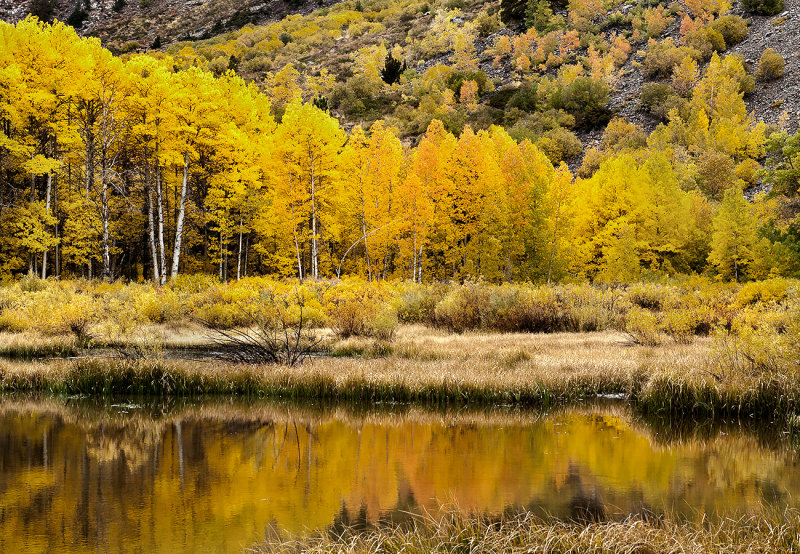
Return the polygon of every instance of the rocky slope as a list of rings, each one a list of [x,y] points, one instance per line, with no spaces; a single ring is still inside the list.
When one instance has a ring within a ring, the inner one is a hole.
[[[205,38],[231,30],[240,28],[249,23],[257,24],[281,19],[287,15],[295,13],[307,13],[333,3],[337,0],[101,0],[55,0],[54,18],[66,22],[77,7],[85,10],[87,17],[78,30],[81,34],[100,37],[106,46],[117,51],[150,48],[157,38],[163,45],[187,38]],[[24,18],[29,12],[33,0],[0,0],[0,20],[15,22]]]

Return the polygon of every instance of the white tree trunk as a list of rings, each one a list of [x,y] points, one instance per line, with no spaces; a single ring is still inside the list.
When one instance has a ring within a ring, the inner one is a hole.
[[[152,190],[150,180],[148,175],[148,181],[146,185],[148,201],[148,224],[149,240],[153,265],[153,282],[157,284],[160,282],[160,277],[161,275],[155,236],[155,227],[154,206]]]
[[[49,214],[50,212],[51,195],[52,187],[52,173],[49,173],[47,178],[46,197],[45,195],[46,203],[46,213]],[[42,267],[41,278],[46,280],[47,269],[47,265],[48,251],[46,248],[43,253]]]
[[[171,278],[175,278],[178,274],[179,269],[183,229],[188,185],[189,153],[184,153],[184,163],[182,184],[179,211],[176,224],[175,243],[173,254],[173,260],[171,274]]]
[[[158,233],[158,243],[160,264],[158,264],[160,268],[159,272],[160,274],[159,281],[162,286],[166,283],[166,258],[164,238],[164,224],[163,201],[163,191],[160,172],[160,168],[157,164],[156,169],[156,191],[157,211]]]
[[[318,279],[318,252],[317,229],[317,222],[316,185],[314,158],[312,154],[311,163],[311,191],[312,213],[312,275],[315,280]]]
[[[242,235],[243,234],[242,230],[243,220],[242,216],[240,216],[239,239],[238,248],[237,271],[237,281],[241,279],[242,259],[242,244],[243,240]]]
[[[103,151],[101,183],[101,208],[102,230],[102,278],[111,278],[110,252],[110,226],[109,224],[110,216],[108,194],[108,174],[106,153]]]

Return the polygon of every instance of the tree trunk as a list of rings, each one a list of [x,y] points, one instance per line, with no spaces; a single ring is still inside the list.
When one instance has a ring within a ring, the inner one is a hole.
[[[181,247],[186,204],[188,184],[189,158],[189,154],[185,152],[184,157],[183,175],[180,201],[180,205],[176,224],[175,237],[175,245],[173,253],[173,259],[171,275],[173,279],[178,275],[180,260]]]
[[[56,278],[60,279],[61,271],[60,246],[58,212],[58,181],[55,179],[53,190],[53,211],[56,216],[56,221],[54,231],[55,241],[55,249],[54,270]]]
[[[223,263],[223,238],[222,231],[220,231],[219,240],[219,256],[218,277],[220,282],[224,282]]]
[[[551,284],[552,272],[556,250],[557,241],[558,225],[560,217],[560,204],[559,206],[559,213],[557,213],[554,223],[553,238],[551,244],[551,250],[548,265],[548,269],[547,284],[550,285]]]
[[[155,227],[154,206],[152,188],[149,175],[148,173],[146,186],[148,201],[148,226],[149,242],[153,265],[153,282],[157,284],[160,282],[161,273],[160,269],[155,234],[156,236]]]
[[[52,173],[48,174],[47,182],[45,198],[46,206],[46,213],[49,214],[50,212],[51,199],[52,183]],[[48,250],[46,248],[43,253],[42,267],[41,278],[46,280]]]
[[[362,212],[362,239],[364,243],[365,254],[365,258],[367,263],[368,275],[369,281],[372,282],[372,277],[371,262],[369,254],[366,227],[365,218]]]
[[[317,229],[317,217],[316,194],[316,185],[314,165],[314,159],[312,155],[311,162],[311,191],[312,213],[312,275],[315,280],[318,278],[318,252]]]
[[[244,277],[247,277],[248,273],[249,250],[250,238],[250,234],[248,233],[246,237],[245,244],[244,268]]]
[[[166,283],[166,259],[164,239],[164,223],[163,200],[163,189],[161,179],[160,167],[156,164],[156,190],[157,212],[158,234],[158,238],[160,277],[160,284],[163,285]]]
[[[107,152],[103,148],[101,159],[101,207],[102,229],[102,272],[101,277],[105,279],[111,278],[110,239],[110,227],[109,223],[110,217],[108,193],[108,165]]]
[[[242,230],[243,220],[240,215],[239,239],[238,248],[237,273],[237,281],[241,279],[242,259],[242,246],[243,240],[242,236],[243,232]]]
[[[88,121],[85,130],[85,141],[86,145],[85,158],[85,166],[86,170],[85,181],[85,197],[88,199],[90,191],[94,184],[94,135],[89,122]]]

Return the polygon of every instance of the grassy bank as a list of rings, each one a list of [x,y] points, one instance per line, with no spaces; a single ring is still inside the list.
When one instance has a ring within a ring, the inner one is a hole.
[[[529,513],[499,518],[480,516],[465,516],[454,509],[443,513],[414,518],[409,524],[381,526],[366,530],[349,529],[342,533],[295,540],[269,540],[252,548],[252,552],[266,553],[293,552],[323,553],[332,552],[363,553],[403,552],[410,554],[440,552],[569,553],[716,553],[795,552],[800,548],[800,514],[789,512],[722,520],[718,522],[678,523],[665,520],[636,517],[620,522],[576,523],[545,521]]]
[[[244,395],[264,397],[355,402],[416,402],[434,405],[510,405],[538,408],[599,395],[624,395],[643,412],[704,416],[758,416],[764,418],[789,416],[800,404],[800,386],[795,374],[763,371],[753,372],[746,367],[727,366],[729,353],[712,338],[699,339],[690,344],[670,343],[655,347],[632,344],[627,334],[618,332],[531,334],[470,333],[455,335],[418,326],[401,327],[392,343],[356,338],[331,342],[330,349],[342,357],[325,356],[309,359],[302,366],[291,368],[274,365],[249,365],[226,363],[218,360],[194,361],[153,357],[140,359],[90,358],[36,362],[0,361],[0,390],[97,395]]]
[[[796,412],[800,402],[800,306],[798,282],[777,279],[738,285],[699,280],[623,286],[563,285],[549,287],[529,285],[374,283],[360,281],[288,283],[255,278],[223,285],[206,278],[181,277],[167,286],[76,281],[66,282],[19,281],[0,289],[0,389],[95,395],[238,395],[361,402],[419,402],[429,404],[547,406],[597,395],[624,395],[644,413],[773,418],[784,418]],[[209,347],[209,331],[199,320],[217,329],[297,326],[303,313],[303,331],[322,339],[320,354],[299,367],[169,359],[164,350]],[[89,354],[74,360],[46,359]]]

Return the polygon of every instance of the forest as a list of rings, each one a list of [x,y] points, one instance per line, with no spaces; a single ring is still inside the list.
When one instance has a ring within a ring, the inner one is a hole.
[[[361,125],[335,117],[344,88],[328,71],[302,75],[289,63],[260,85],[240,75],[234,53],[221,69],[186,52],[114,55],[96,39],[79,37],[71,26],[28,18],[15,25],[0,23],[0,122],[0,274],[166,281],[182,273],[208,273],[224,281],[252,275],[317,279],[349,275],[375,279],[441,280],[630,282],[649,277],[700,274],[736,281],[800,275],[800,247],[796,217],[800,136],[748,116],[743,96],[754,81],[740,57],[712,51],[703,70],[687,47],[680,47],[666,98],[675,105],[652,133],[593,105],[608,80],[590,64],[560,62],[555,79],[526,81],[513,98],[536,105],[534,113],[505,108],[522,119],[569,118],[589,127],[597,116],[610,118],[597,145],[587,150],[579,166],[560,153],[558,125],[543,135],[525,137],[518,127],[469,120],[490,83],[471,67],[475,54],[459,32],[448,38],[457,46],[450,66],[433,66],[421,78],[430,90],[417,109],[422,134],[411,136],[394,115]],[[405,89],[409,72],[399,65],[404,49],[382,47],[357,54],[354,71],[359,82],[389,97]],[[770,194],[742,194],[762,182],[772,185]],[[503,52],[508,38],[502,35],[495,49]],[[430,102],[436,102],[434,113],[421,113]],[[536,36],[535,25],[523,36]]]
[[[0,438],[0,477],[4,483],[0,550],[82,551],[87,550],[305,552],[560,551],[769,552],[800,551],[800,482],[793,471],[800,459],[800,60],[800,0],[208,0],[34,0],[0,7]]]

